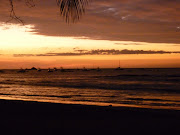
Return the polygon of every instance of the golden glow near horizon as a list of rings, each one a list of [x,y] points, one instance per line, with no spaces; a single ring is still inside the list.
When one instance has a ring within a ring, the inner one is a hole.
[[[42,49],[49,49],[49,51],[53,51],[51,49],[57,50],[55,49],[60,48],[64,49],[63,52],[66,51],[72,51],[73,48],[78,47],[80,48],[78,49],[89,49],[87,50],[94,49],[118,49],[123,50],[121,49],[144,50],[154,50],[175,51],[180,51],[180,44],[179,46],[175,44],[155,43],[138,42],[128,41],[114,41],[102,40],[84,39],[80,37],[79,38],[71,37],[56,37],[50,36],[38,35],[34,32],[34,26],[30,25],[21,26],[19,25],[13,25],[1,24],[0,27],[0,35],[1,39],[0,43],[1,47],[1,50],[5,50],[13,53],[41,53]]]
[[[23,63],[26,65],[20,64],[12,68],[17,68],[27,66],[31,66],[41,62],[40,66],[47,67],[60,65],[64,63],[70,67],[81,65],[87,65],[89,60],[91,65],[93,64],[93,60],[97,62],[97,61],[101,61],[98,66],[113,67],[112,61],[120,59],[122,60],[126,60],[125,64],[129,67],[133,67],[133,64],[129,65],[127,61],[135,59],[141,60],[141,65],[143,68],[143,63],[147,63],[144,61],[149,59],[151,64],[154,60],[174,60],[175,64],[180,58],[180,54],[160,54],[134,55],[136,54],[130,55],[101,55],[95,56],[91,55],[87,56],[65,56],[47,57],[49,56],[43,57],[22,57],[18,58],[13,56],[13,54],[35,54],[54,53],[74,52],[73,48],[77,48],[81,50],[104,49],[112,49],[121,50],[125,49],[132,50],[152,50],[156,51],[160,50],[167,51],[180,51],[180,45],[176,44],[154,43],[136,42],[128,41],[115,41],[99,40],[85,39],[78,37],[79,38],[71,37],[58,37],[39,35],[34,32],[34,26],[30,25],[20,26],[21,25],[3,24],[3,22],[0,26],[0,53],[1,63],[4,62],[4,66],[0,65],[0,68],[6,68],[9,62],[16,62]],[[111,61],[111,66],[108,66],[107,61]],[[156,65],[159,63],[157,61]]]

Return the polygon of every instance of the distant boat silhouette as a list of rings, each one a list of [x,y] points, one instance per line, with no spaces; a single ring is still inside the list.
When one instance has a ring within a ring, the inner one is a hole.
[[[25,73],[26,71],[26,70],[21,68],[21,69],[16,72],[20,73]]]
[[[49,68],[48,69],[48,72],[52,72],[54,71]]]
[[[114,70],[124,70],[120,67],[118,67]]]
[[[101,70],[98,66],[97,71],[101,71]]]
[[[3,73],[5,71],[1,70],[0,69],[0,73]]]
[[[40,72],[42,70],[39,68],[36,70]]]
[[[61,72],[65,72],[65,70],[62,66],[60,69]]]
[[[118,67],[114,70],[123,70],[120,66],[120,59],[119,62],[119,67]]]
[[[57,71],[57,69],[58,68],[54,67],[54,71]]]
[[[33,67],[29,70],[37,70],[37,68]]]
[[[83,67],[82,71],[90,71],[84,67]]]

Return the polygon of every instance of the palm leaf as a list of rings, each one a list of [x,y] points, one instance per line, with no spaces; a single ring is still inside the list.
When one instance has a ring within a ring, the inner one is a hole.
[[[70,21],[74,22],[80,19],[80,18],[85,11],[85,7],[88,3],[88,0],[56,0],[60,10],[60,15],[62,15],[66,21],[66,22],[70,22]]]
[[[85,11],[85,7],[88,3],[89,0],[56,0],[57,4],[59,7],[60,11],[60,15],[61,15],[65,18],[66,22],[70,22],[70,21],[74,22],[80,19],[80,18]],[[15,20],[23,24],[23,20],[20,19],[20,17],[16,16],[16,14],[14,10],[14,0],[9,0],[11,8],[10,14],[10,18],[12,18],[8,21]],[[34,1],[35,0],[24,0],[27,6],[29,7],[33,7],[35,6]]]

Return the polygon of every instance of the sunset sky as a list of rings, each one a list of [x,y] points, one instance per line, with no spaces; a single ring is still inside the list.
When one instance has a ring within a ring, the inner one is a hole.
[[[67,24],[59,14],[59,10],[55,0],[35,0],[36,7],[31,8],[27,7],[24,1],[15,0],[14,6],[17,16],[24,20],[25,24],[24,26],[16,21],[7,22],[9,19],[10,8],[8,0],[0,0],[0,69],[11,68],[29,68],[33,66],[43,68],[53,67],[80,68],[84,66],[88,68],[97,67],[113,68],[118,66],[120,59],[121,63],[121,66],[125,68],[148,67],[180,67],[180,0],[91,0],[86,8],[86,12],[78,22]]]

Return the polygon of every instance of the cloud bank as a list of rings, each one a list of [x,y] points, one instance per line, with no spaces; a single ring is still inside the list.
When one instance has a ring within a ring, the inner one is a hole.
[[[23,1],[15,0],[15,10],[17,15],[21,17],[25,22],[25,24],[29,24],[34,25],[33,31],[40,35],[55,36],[81,37],[85,37],[91,39],[113,40],[116,41],[135,41],[157,43],[180,43],[180,33],[179,29],[180,25],[180,0],[91,0],[89,5],[86,10],[86,13],[77,24],[66,24],[60,16],[58,8],[55,1],[47,0],[35,0],[36,7],[32,8],[28,8]],[[0,0],[0,22],[6,22],[9,18],[9,12],[10,8],[7,0]]]
[[[113,49],[109,50],[98,49],[96,50],[92,50],[88,51],[86,50],[73,52],[59,53],[53,53],[37,54],[15,54],[12,56],[17,57],[25,57],[40,56],[75,56],[90,55],[115,55],[130,54],[165,54],[180,53],[180,52],[176,52],[162,51],[156,51],[150,50],[146,51],[142,50],[130,50],[126,49],[122,50],[117,50]]]

